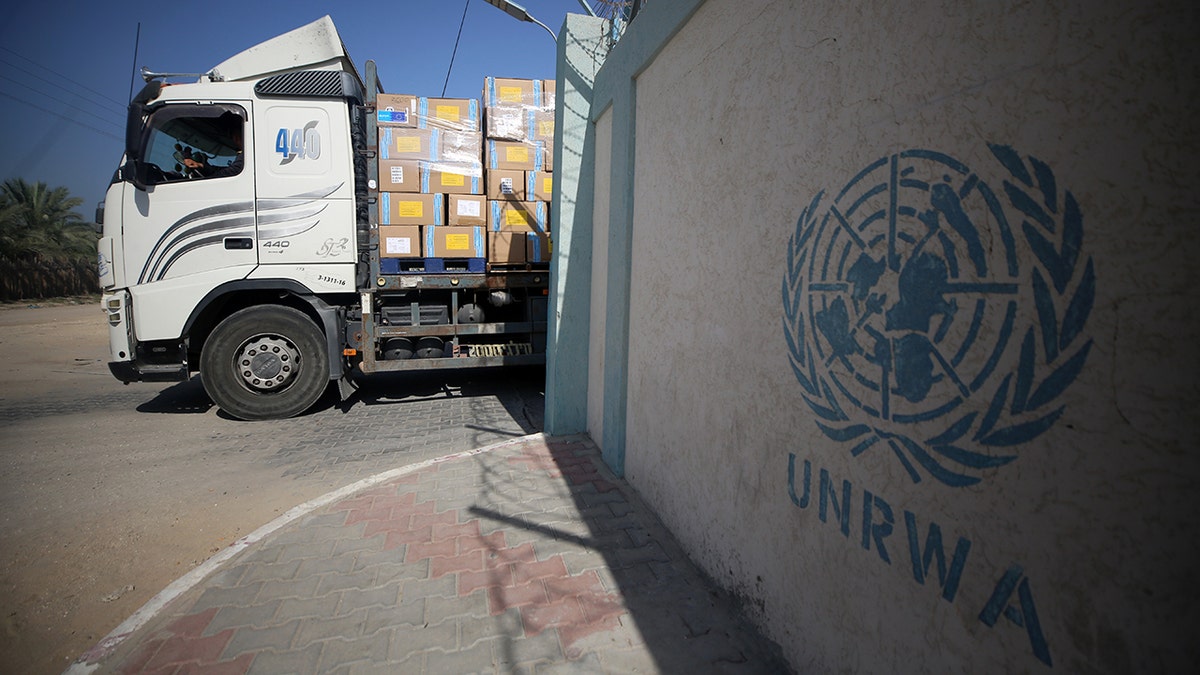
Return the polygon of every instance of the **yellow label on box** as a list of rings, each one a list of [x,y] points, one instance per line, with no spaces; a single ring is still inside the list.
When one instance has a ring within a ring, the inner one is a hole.
[[[399,216],[405,218],[423,218],[423,202],[419,201],[401,201],[398,206],[399,208]]]
[[[396,148],[397,152],[406,153],[421,153],[421,141],[420,137],[414,136],[402,136],[396,138]]]
[[[538,123],[538,133],[539,137],[544,137],[549,138],[554,136],[554,120],[549,120]]]
[[[552,185],[553,181],[552,177],[547,177],[543,179],[543,191],[546,193],[552,193]]]
[[[522,210],[510,209],[505,212],[505,222],[506,226],[532,226],[531,215]]]
[[[508,102],[521,103],[523,98],[523,91],[521,87],[517,86],[501,86],[499,89],[499,98],[501,102]]]
[[[447,233],[445,236],[446,250],[471,250],[470,240],[472,235],[466,233],[458,234],[453,234]]]
[[[463,187],[465,184],[465,176],[460,174],[446,173],[441,173],[441,186],[450,186]]]
[[[437,105],[435,111],[435,116],[439,119],[456,122],[460,121],[459,107],[454,105]]]
[[[510,146],[506,148],[506,161],[516,163],[527,163],[529,160],[529,156],[528,147],[524,146]]]

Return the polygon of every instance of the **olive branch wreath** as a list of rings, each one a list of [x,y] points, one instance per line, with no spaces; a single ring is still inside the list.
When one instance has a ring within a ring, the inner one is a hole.
[[[1030,281],[1038,322],[1027,329],[1022,339],[1017,368],[1002,378],[982,416],[978,410],[960,416],[940,432],[918,439],[853,421],[843,410],[825,377],[819,374],[807,335],[801,301],[805,294],[803,274],[824,191],[819,192],[800,215],[794,234],[789,238],[787,271],[782,284],[785,335],[789,349],[789,361],[805,402],[817,417],[816,423],[829,439],[840,442],[858,441],[851,452],[855,457],[882,440],[889,445],[916,483],[922,479],[913,461],[934,478],[953,488],[977,484],[982,478],[969,473],[1002,466],[1017,458],[1014,454],[993,455],[982,450],[1017,446],[1032,440],[1050,428],[1062,415],[1066,405],[1052,405],[1080,374],[1092,346],[1090,338],[1077,346],[1095,299],[1095,277],[1092,259],[1081,260],[1083,215],[1071,191],[1059,192],[1053,170],[1032,155],[1025,158],[1008,146],[989,144],[989,149],[1011,177],[1003,182],[1004,193],[1012,207],[1023,215],[1020,230],[1041,267],[1034,265]],[[1066,297],[1082,263],[1084,269],[1061,313],[1055,300]],[[1013,234],[1001,217],[1000,234],[1011,244]],[[995,202],[996,196],[982,182],[977,184],[985,199]]]

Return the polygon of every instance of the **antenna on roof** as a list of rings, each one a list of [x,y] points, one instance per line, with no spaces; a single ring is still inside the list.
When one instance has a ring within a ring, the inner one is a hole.
[[[133,97],[134,84],[136,81],[138,52],[140,44],[140,21],[137,25],[137,30],[135,38],[135,46],[132,71],[131,76],[131,83],[130,87],[129,100],[132,101]]]

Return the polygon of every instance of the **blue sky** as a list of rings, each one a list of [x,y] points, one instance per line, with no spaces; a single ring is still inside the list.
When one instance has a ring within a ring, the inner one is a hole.
[[[479,98],[485,76],[553,79],[556,47],[545,29],[512,18],[481,0],[404,0],[375,3],[340,3],[310,1],[213,0],[201,3],[156,1],[73,3],[18,0],[5,10],[0,34],[0,181],[18,177],[67,188],[85,203],[77,210],[89,221],[119,161],[123,145],[124,107],[129,98],[138,24],[141,28],[136,66],[162,72],[203,72],[250,46],[330,14],[355,65],[361,70],[367,58],[375,60],[386,91],[433,96],[462,97]],[[519,4],[557,33],[567,13],[584,13],[578,0],[521,0]],[[468,6],[458,50],[448,82],[446,76],[464,8]]]

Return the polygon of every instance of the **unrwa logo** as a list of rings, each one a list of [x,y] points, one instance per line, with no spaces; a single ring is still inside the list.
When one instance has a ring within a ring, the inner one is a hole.
[[[958,160],[931,150],[909,150],[879,159],[851,179],[831,200],[821,191],[802,212],[788,246],[789,261],[782,288],[784,330],[792,369],[820,429],[832,440],[846,444],[853,457],[870,451],[891,453],[915,483],[928,476],[954,488],[978,483],[985,472],[1016,460],[1016,448],[1052,428],[1065,409],[1058,399],[1079,375],[1093,343],[1082,335],[1096,295],[1092,259],[1082,257],[1083,215],[1072,193],[1061,190],[1049,165],[994,144],[989,148],[1007,175],[998,192]]]

